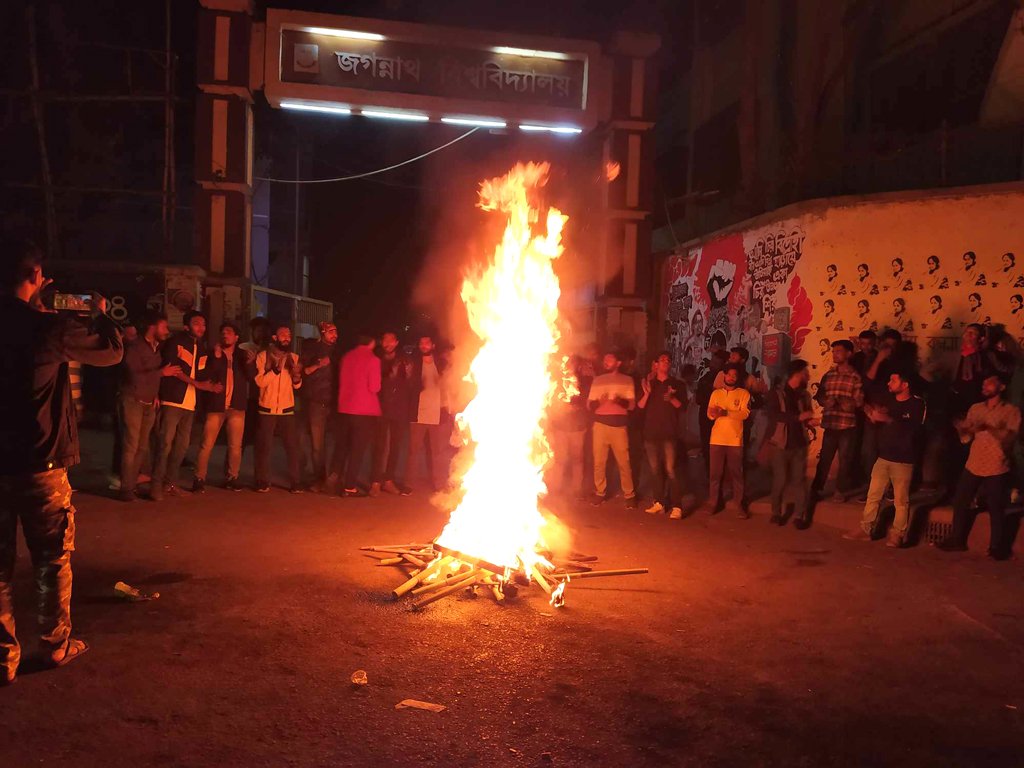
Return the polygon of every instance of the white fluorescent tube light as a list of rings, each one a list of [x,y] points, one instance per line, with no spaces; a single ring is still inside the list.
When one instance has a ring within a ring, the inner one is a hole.
[[[471,126],[493,128],[506,128],[508,124],[504,121],[480,118],[442,117],[440,122],[454,125]]]
[[[315,27],[305,27],[302,31],[314,34],[343,38],[374,41],[382,41],[386,39],[383,35],[377,33],[373,33],[354,30],[338,29]]]
[[[492,49],[496,53],[501,54],[550,59],[557,60],[570,60],[569,56],[563,53],[550,51],[537,50],[503,46],[499,46]]]
[[[582,129],[574,126],[544,126],[523,124],[519,126],[521,130],[531,132],[549,132],[561,134],[578,134],[582,133]]]
[[[345,107],[297,102],[286,102],[282,101],[280,106],[287,109],[343,115],[351,115],[351,109]]]
[[[422,114],[402,112],[385,112],[373,110],[364,110],[360,111],[362,115],[368,117],[420,122],[424,122],[429,121],[429,116]]]

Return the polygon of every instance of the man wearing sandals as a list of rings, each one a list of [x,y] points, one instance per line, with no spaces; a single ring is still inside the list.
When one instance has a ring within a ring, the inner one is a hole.
[[[42,308],[41,292],[51,283],[42,276],[42,255],[36,246],[24,241],[6,241],[0,244],[0,317],[10,331],[0,343],[0,494],[6,501],[0,509],[0,686],[14,683],[21,654],[13,617],[12,580],[16,556],[17,523],[20,519],[35,574],[41,652],[47,666],[59,667],[77,658],[89,648],[84,642],[71,637],[70,604],[72,586],[71,553],[74,549],[75,527],[67,469],[79,462],[79,443],[67,363],[73,361],[94,366],[112,366],[121,362],[123,351],[121,334],[106,314],[106,300],[97,296],[91,302],[93,318],[88,321],[70,313],[55,313]]]

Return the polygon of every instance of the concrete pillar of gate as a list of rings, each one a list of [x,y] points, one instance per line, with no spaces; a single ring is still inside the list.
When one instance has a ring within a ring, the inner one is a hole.
[[[618,164],[619,174],[606,185],[604,206],[606,219],[604,248],[601,257],[597,304],[598,339],[605,344],[618,347],[632,346],[643,357],[648,345],[648,309],[655,309],[650,248],[651,236],[650,214],[654,195],[654,139],[651,133],[656,118],[657,68],[653,58],[661,44],[657,35],[617,32],[605,50],[612,63],[611,117],[603,148],[604,165]]]
[[[238,303],[234,298],[250,278],[251,268],[250,254],[253,169],[253,99],[250,76],[250,62],[253,37],[253,0],[199,0],[197,59],[197,79],[198,89],[195,136],[195,173],[198,186],[195,199],[195,233],[196,261],[209,275],[205,285],[208,306],[221,319],[238,321],[242,316],[228,316]]]

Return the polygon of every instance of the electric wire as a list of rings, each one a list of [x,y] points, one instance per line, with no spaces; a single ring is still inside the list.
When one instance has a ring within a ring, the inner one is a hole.
[[[410,164],[442,150],[464,139],[479,130],[479,127],[473,127],[469,131],[442,145],[417,156],[384,168],[357,174],[342,177],[319,179],[284,179],[264,177],[255,177],[255,180],[275,183],[296,184],[312,184],[341,182],[359,179],[383,173]]]

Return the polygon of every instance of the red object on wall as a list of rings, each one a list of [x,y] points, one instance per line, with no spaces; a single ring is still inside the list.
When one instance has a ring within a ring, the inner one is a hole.
[[[766,366],[779,366],[782,362],[783,338],[786,334],[780,333],[765,335],[762,339],[762,364]]]

